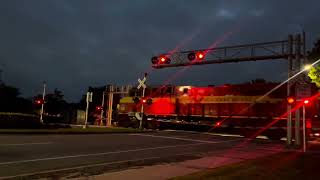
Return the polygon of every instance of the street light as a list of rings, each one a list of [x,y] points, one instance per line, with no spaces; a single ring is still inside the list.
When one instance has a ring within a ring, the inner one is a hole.
[[[312,66],[313,65],[307,64],[305,66],[304,64],[304,69],[302,70],[306,71],[310,70]]]

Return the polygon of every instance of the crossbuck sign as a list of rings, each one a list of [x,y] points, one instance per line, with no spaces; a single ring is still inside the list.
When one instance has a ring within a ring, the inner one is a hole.
[[[145,90],[146,86],[145,81],[146,81],[146,77],[145,77],[141,80],[142,79],[138,79],[139,84],[137,88],[138,89],[140,89],[142,86]]]

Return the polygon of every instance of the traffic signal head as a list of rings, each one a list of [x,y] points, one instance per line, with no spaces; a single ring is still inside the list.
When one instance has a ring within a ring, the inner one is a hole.
[[[183,94],[188,94],[189,90],[188,88],[184,88],[183,90]]]
[[[140,101],[141,100],[137,97],[134,97],[133,99],[134,103],[138,104]]]
[[[192,52],[188,54],[188,60],[191,61],[195,60],[196,56],[197,55],[193,52]]]
[[[144,104],[151,105],[152,103],[152,99],[150,98],[143,98],[142,100],[141,98],[141,103]]]
[[[205,56],[203,52],[197,52],[196,56],[197,58],[197,60],[201,60],[204,59]]]
[[[166,55],[161,55],[163,56],[159,56],[158,60],[158,64],[170,64],[171,60],[170,58],[165,56]]]
[[[190,52],[188,55],[188,59],[189,61],[200,60],[204,59],[205,55],[203,52],[199,51],[199,52],[194,53],[196,52]]]
[[[151,58],[152,65],[153,64],[170,64],[171,60],[170,58],[165,56],[166,55],[162,55],[158,57],[155,56]]]
[[[158,64],[158,57],[154,56],[154,58],[153,56],[151,60],[152,64]]]
[[[40,105],[44,104],[44,103],[43,99],[36,99],[35,102],[35,104]]]
[[[288,97],[287,100],[288,104],[293,104],[295,101],[296,100],[292,97]]]
[[[148,104],[146,105],[151,105],[153,101],[152,100],[151,98],[148,98],[146,102]]]
[[[96,106],[96,110],[99,110],[97,111],[102,110],[102,107],[100,106]]]

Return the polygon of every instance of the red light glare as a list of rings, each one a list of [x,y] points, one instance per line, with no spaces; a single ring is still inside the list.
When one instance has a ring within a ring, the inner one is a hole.
[[[160,60],[161,62],[165,62],[166,60],[166,58],[165,57],[161,57]]]
[[[43,103],[43,101],[41,100],[35,100],[35,103],[39,105]]]
[[[146,99],[143,99],[142,102],[145,103],[146,103]]]
[[[308,104],[309,102],[309,100],[304,100],[304,104]]]
[[[205,57],[203,53],[202,52],[198,52],[200,53],[197,53],[197,59],[201,60],[202,59]]]
[[[287,102],[290,104],[294,103],[295,99],[294,101],[294,98],[290,97],[288,99],[287,97]]]
[[[221,124],[221,122],[217,122],[216,125],[216,126],[220,126]]]

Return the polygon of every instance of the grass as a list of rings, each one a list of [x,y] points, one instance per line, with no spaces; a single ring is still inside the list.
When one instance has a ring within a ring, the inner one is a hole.
[[[113,133],[135,133],[142,132],[141,130],[129,128],[107,127],[109,128],[96,128],[92,127],[84,129],[81,127],[74,127],[72,128],[68,128],[48,129],[0,129],[0,134],[94,134]]]
[[[320,179],[320,173],[319,169],[320,161],[320,155],[310,154],[303,154],[295,152],[289,152],[285,153],[281,153],[259,159],[246,161],[214,169],[202,171],[200,172],[184,176],[172,178],[171,180],[237,180],[241,179],[246,180],[250,179],[269,180],[269,179],[276,180],[291,179],[289,180],[301,179],[305,180],[310,179]]]

